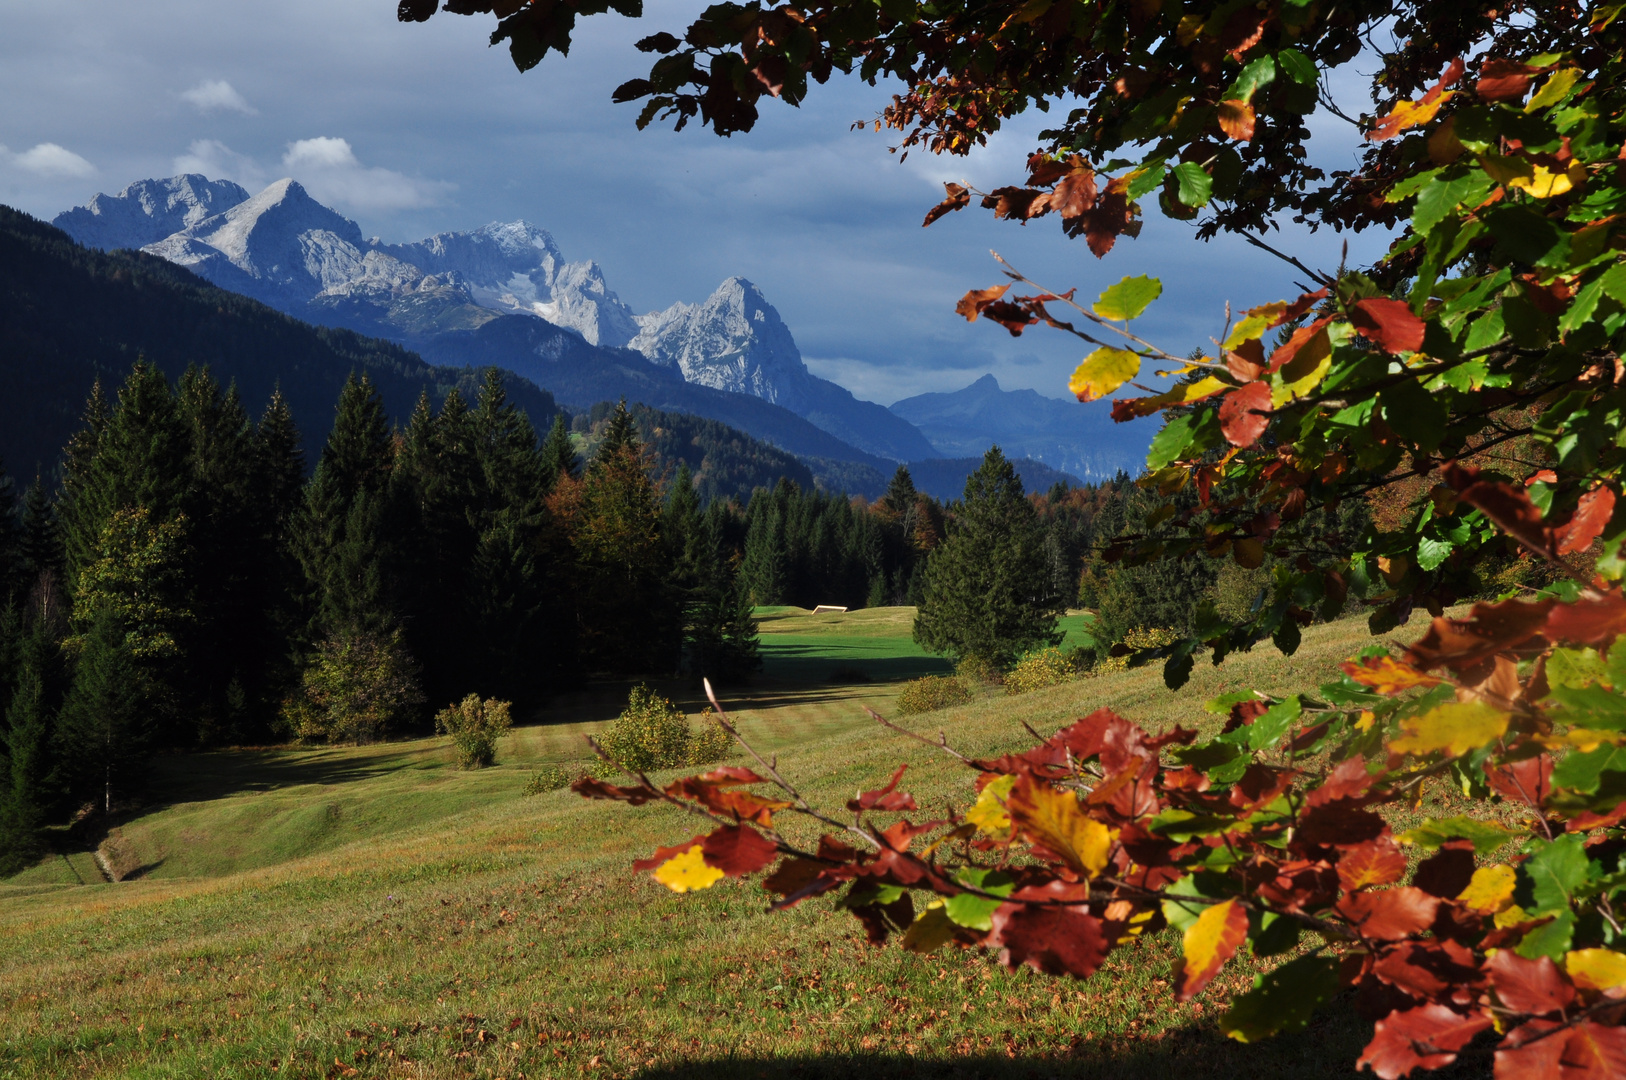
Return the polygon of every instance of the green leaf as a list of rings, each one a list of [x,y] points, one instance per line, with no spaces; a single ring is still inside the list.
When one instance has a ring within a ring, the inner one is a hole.
[[[1148,467],[1154,471],[1165,467],[1179,459],[1189,445],[1194,441],[1193,416],[1189,414],[1177,417],[1165,425],[1153,439],[1148,450],[1147,461]]]
[[[1420,540],[1417,555],[1418,566],[1425,571],[1433,571],[1446,560],[1454,549],[1454,545],[1449,542],[1425,537]]]
[[[1266,55],[1257,58],[1246,65],[1228,89],[1221,95],[1223,99],[1248,102],[1259,88],[1274,81],[1276,76],[1276,60],[1274,56]]]
[[[1605,663],[1594,648],[1581,649],[1557,648],[1549,655],[1545,670],[1549,687],[1581,688],[1597,682],[1604,677],[1606,672]]]
[[[1250,950],[1255,957],[1268,957],[1288,951],[1297,945],[1300,937],[1301,924],[1294,918],[1267,911],[1253,916],[1254,926],[1250,928]]]
[[[1249,727],[1249,744],[1255,751],[1271,749],[1302,715],[1301,701],[1296,695],[1278,703],[1256,718]]]
[[[1234,999],[1231,1008],[1220,1020],[1220,1030],[1229,1037],[1243,1043],[1253,1043],[1279,1033],[1301,1031],[1306,1027],[1317,1009],[1335,996],[1341,990],[1340,963],[1337,957],[1312,955],[1297,958],[1272,971],[1255,977],[1253,989]]]
[[[1235,705],[1247,702],[1261,700],[1260,695],[1252,690],[1240,690],[1225,694],[1204,703],[1205,710],[1211,713],[1221,714],[1226,713]]]
[[[1473,843],[1476,853],[1486,856],[1519,834],[1495,824],[1464,816],[1431,820],[1400,835],[1400,843],[1414,844],[1427,850],[1437,849],[1448,840],[1457,838],[1466,839]]]
[[[1177,193],[1180,202],[1188,207],[1199,208],[1207,205],[1211,198],[1213,189],[1213,180],[1200,164],[1193,162],[1184,162],[1174,168],[1173,173],[1177,182]]]
[[[1597,791],[1604,772],[1626,772],[1626,747],[1602,746],[1592,751],[1583,753],[1572,752],[1561,759],[1554,768],[1552,779],[1555,786],[1587,794]]]
[[[1563,910],[1552,922],[1529,931],[1515,949],[1517,954],[1527,959],[1537,959],[1544,956],[1557,962],[1561,962],[1565,953],[1570,950],[1576,918],[1573,912]]]
[[[1204,898],[1214,900],[1226,896],[1225,879],[1222,875],[1208,872],[1200,872],[1181,879],[1165,890],[1166,899],[1162,903],[1163,914],[1168,923],[1182,934],[1195,924],[1199,916],[1213,905],[1202,900],[1182,902],[1181,897]]]
[[[1318,71],[1316,65],[1301,52],[1295,49],[1284,49],[1275,56],[1281,73],[1294,81],[1307,86],[1315,86],[1318,81]]]
[[[1130,199],[1136,199],[1158,188],[1162,183],[1167,170],[1162,160],[1155,160],[1144,165],[1131,174],[1126,193]]]
[[[1533,852],[1520,869],[1531,880],[1533,903],[1526,908],[1536,914],[1567,911],[1576,892],[1587,880],[1589,861],[1583,848],[1584,837],[1578,833],[1570,833],[1554,841],[1532,840],[1530,846]]]
[[[1093,307],[1094,313],[1104,319],[1119,320],[1128,320],[1138,317],[1155,300],[1161,295],[1162,287],[1160,280],[1143,275],[1135,277],[1126,277],[1103,292]]]
[[[959,925],[972,929],[986,931],[992,928],[991,917],[1002,901],[961,892],[945,901],[945,910],[950,920]],[[956,873],[956,878],[961,884],[1003,897],[1008,896],[1014,887],[1014,880],[1007,874],[998,871],[966,867]]]
[[[1563,706],[1556,718],[1570,724],[1590,728],[1619,731],[1626,730],[1626,697],[1600,685],[1582,686],[1555,685],[1550,688],[1551,697]]]

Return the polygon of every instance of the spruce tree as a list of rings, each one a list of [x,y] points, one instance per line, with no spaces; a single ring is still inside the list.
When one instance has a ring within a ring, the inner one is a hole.
[[[561,478],[576,479],[579,470],[578,457],[570,439],[570,432],[564,414],[556,417],[541,451],[543,477],[547,486],[551,488]]]
[[[988,451],[979,470],[970,476],[946,540],[932,553],[925,570],[924,591],[914,625],[914,639],[930,651],[963,657],[976,656],[1005,667],[1028,649],[1060,642],[1055,625],[1065,606],[1054,591],[1044,551],[1042,528],[1014,470],[996,445]]]
[[[902,516],[914,508],[917,495],[917,490],[906,466],[900,464],[895,471],[881,502],[895,514]]]
[[[4,713],[5,725],[0,738],[4,767],[0,772],[0,878],[16,872],[37,860],[44,850],[42,830],[57,799],[56,714],[60,699],[60,653],[50,620],[36,616],[21,638],[15,685]]]
[[[787,560],[785,514],[779,502],[760,490],[753,497],[748,531],[746,536],[740,574],[746,592],[755,606],[771,606],[783,603]]]
[[[14,601],[29,585],[23,542],[24,536],[18,512],[18,502],[13,479],[4,472],[3,462],[0,462],[0,608]]]
[[[478,461],[483,476],[486,505],[482,508],[488,516],[504,508],[522,512],[535,508],[546,488],[545,462],[538,448],[535,430],[526,414],[508,399],[501,370],[493,367],[487,369],[471,420]]]
[[[129,650],[123,625],[111,608],[103,608],[82,641],[71,687],[63,703],[58,721],[57,744],[72,796],[96,802],[105,813],[110,813],[115,800],[138,791],[144,784],[144,767],[151,739],[145,672]]]
[[[636,424],[623,397],[603,423],[600,430],[600,440],[594,455],[595,462],[606,461],[629,449],[636,453],[641,447]]]
[[[60,579],[63,567],[62,542],[55,509],[45,489],[42,479],[39,475],[25,493],[21,525],[21,554],[26,579],[25,590],[31,592],[38,587],[41,576],[49,573],[53,578]]]
[[[281,534],[286,530],[300,503],[305,481],[305,460],[300,434],[286,400],[278,386],[274,391],[255,432],[256,478],[255,487],[266,521],[261,525],[273,534]]]

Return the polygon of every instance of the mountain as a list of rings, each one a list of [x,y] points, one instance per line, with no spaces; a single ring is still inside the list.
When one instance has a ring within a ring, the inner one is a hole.
[[[375,383],[391,416],[403,423],[424,389],[440,400],[454,386],[472,400],[481,376],[475,369],[433,366],[395,344],[343,330],[309,326],[253,300],[220,289],[164,259],[129,250],[106,253],[82,247],[59,230],[8,207],[0,206],[0,367],[0,457],[11,474],[29,479],[37,469],[50,474],[68,437],[76,430],[93,381],[100,379],[111,397],[138,357],[144,357],[173,380],[191,365],[208,366],[222,383],[234,383],[251,415],[257,417],[279,385],[300,427],[308,462],[313,462],[328,434],[340,390],[351,370],[364,370]],[[543,429],[560,412],[553,397],[524,379],[508,378],[509,396]]]
[[[109,250],[121,248],[137,249],[160,240],[249,199],[249,192],[231,181],[211,181],[199,174],[187,174],[164,180],[143,180],[132,184],[114,196],[99,194],[86,205],[60,214],[54,223],[84,245]]]
[[[1145,455],[1156,425],[1145,421],[1114,425],[1104,405],[1086,405],[1045,397],[1030,389],[1004,391],[992,375],[987,375],[953,393],[929,393],[894,402],[890,411],[914,424],[943,456],[952,458],[980,455],[997,443],[1010,458],[1026,457],[1090,480],[1110,478],[1120,470],[1136,476],[1145,469]]]
[[[59,214],[56,224],[86,244],[106,249],[135,246],[190,269],[209,281],[310,321],[380,335],[453,365],[493,363],[513,371],[526,367],[523,355],[494,352],[495,343],[526,344],[527,335],[508,330],[473,338],[488,323],[515,316],[571,331],[595,351],[572,350],[572,363],[600,366],[594,398],[636,396],[638,380],[612,386],[631,352],[684,384],[776,405],[848,445],[823,455],[849,461],[934,457],[938,451],[907,420],[808,372],[786,324],[753,284],[731,277],[707,301],[637,316],[608,286],[601,268],[594,262],[566,262],[551,234],[526,222],[494,223],[469,232],[446,232],[406,245],[363,237],[358,225],[316,201],[295,181],[283,178],[252,197],[239,188],[189,176],[133,184],[118,196],[98,195],[91,205]],[[725,400],[700,394],[688,404],[649,401],[658,407],[699,409]],[[775,412],[766,414],[776,422],[750,432],[776,442],[785,435]],[[532,378],[582,378],[557,366]],[[541,384],[567,397],[562,380]],[[737,422],[714,412],[700,413],[729,423]]]

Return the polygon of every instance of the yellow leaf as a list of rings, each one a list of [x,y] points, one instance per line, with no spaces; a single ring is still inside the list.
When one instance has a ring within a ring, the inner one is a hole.
[[[1527,181],[1534,175],[1531,163],[1522,158],[1492,154],[1486,154],[1480,157],[1480,163],[1485,172],[1500,184],[1515,186],[1520,180]]]
[[[1089,402],[1106,396],[1135,377],[1140,369],[1141,357],[1134,352],[1103,346],[1088,355],[1076,369],[1069,381],[1068,388],[1082,402]]]
[[[1105,869],[1117,832],[1087,816],[1082,810],[1077,795],[1024,775],[1014,787],[1006,801],[1007,811],[1023,835],[1035,849],[1051,855],[1078,873],[1093,877]]]
[[[977,801],[964,817],[985,834],[1003,837],[1010,832],[1011,820],[1005,809],[1004,801],[1016,779],[1015,775],[1005,775],[992,780],[982,789]]]
[[[1564,961],[1565,971],[1579,988],[1601,991],[1610,997],[1626,996],[1626,955],[1608,949],[1593,948],[1568,952]]]
[[[1402,722],[1402,735],[1389,743],[1389,749],[1395,753],[1424,754],[1443,750],[1450,756],[1460,755],[1489,743],[1506,732],[1509,721],[1509,715],[1480,702],[1451,702],[1435,707],[1420,717],[1413,717]]]
[[[1538,164],[1533,166],[1533,174],[1529,177],[1516,177],[1507,181],[1508,186],[1522,190],[1533,197],[1543,199],[1567,193],[1575,186],[1568,172],[1553,172],[1543,165]]]
[[[953,939],[954,924],[948,916],[944,900],[935,900],[909,926],[902,939],[902,947],[906,950],[922,954],[931,953]]]
[[[1389,114],[1378,121],[1377,130],[1388,134],[1384,137],[1390,137],[1402,131],[1429,123],[1435,116],[1442,105],[1454,95],[1455,91],[1448,90],[1441,93],[1431,101],[1400,101]]]
[[[1242,320],[1238,322],[1226,339],[1223,346],[1226,350],[1233,350],[1245,342],[1261,337],[1269,328],[1286,310],[1288,305],[1285,301],[1277,301],[1249,309]]]
[[[1376,721],[1375,713],[1369,710],[1363,710],[1360,714],[1354,725],[1355,729],[1362,732],[1370,730]]]
[[[1580,79],[1582,73],[1578,68],[1570,67],[1555,71],[1526,105],[1525,112],[1532,112],[1548,107],[1561,101]]]
[[[1589,752],[1603,745],[1620,745],[1626,741],[1626,732],[1622,732],[1581,728],[1573,728],[1562,735],[1537,736],[1542,745],[1552,748],[1573,748],[1583,753]]]
[[[1456,897],[1467,906],[1482,913],[1498,912],[1510,906],[1516,881],[1516,874],[1513,868],[1503,865],[1493,865],[1476,869],[1468,886]]]
[[[685,851],[661,864],[654,872],[655,879],[677,893],[708,888],[724,876],[724,871],[708,865],[703,860],[702,845],[695,844]]]
[[[1233,899],[1207,907],[1185,932],[1182,946],[1184,965],[1177,991],[1177,1000],[1187,1000],[1209,982],[1221,967],[1237,950],[1245,939],[1248,926],[1247,913]]]
[[[1515,904],[1499,912],[1494,916],[1493,923],[1496,928],[1505,928],[1518,925],[1519,923],[1527,921],[1531,916],[1521,907]]]
[[[1148,416],[1171,405],[1187,404],[1210,397],[1229,388],[1226,384],[1211,376],[1188,383],[1179,384],[1164,393],[1149,397],[1128,399],[1115,403],[1114,410],[1126,407],[1134,416]]]

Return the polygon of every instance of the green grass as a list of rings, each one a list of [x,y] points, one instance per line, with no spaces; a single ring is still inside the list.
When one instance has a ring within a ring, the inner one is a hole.
[[[1175,943],[1165,934],[1117,952],[1102,972],[1083,983],[1003,970],[989,956],[945,951],[928,957],[863,947],[855,921],[821,900],[771,915],[755,882],[729,882],[683,897],[630,870],[631,860],[694,834],[696,823],[675,809],[586,802],[565,790],[526,799],[519,792],[532,765],[580,758],[580,736],[613,715],[619,686],[558,702],[559,726],[524,726],[502,744],[499,768],[460,773],[442,739],[333,750],[265,750],[188,756],[158,763],[173,800],[122,826],[112,853],[142,874],[117,884],[77,884],[61,857],[0,886],[0,1076],[261,1077],[268,1076],[645,1077],[882,1076],[1294,1077],[1347,1075],[1369,1032],[1345,1010],[1299,1036],[1243,1048],[1218,1037],[1211,1020],[1250,975],[1236,963],[1193,1005],[1175,1006],[1166,981]],[[888,709],[897,683],[798,684],[774,666],[754,685],[724,692],[747,737],[779,755],[780,768],[814,801],[831,808],[910,761],[906,785],[925,806],[965,805],[975,792],[964,768],[868,721],[859,704]],[[978,756],[1023,745],[1023,720],[1044,730],[1106,704],[1156,730],[1174,721],[1210,723],[1199,702],[1244,683],[1279,692],[1312,687],[1367,638],[1358,623],[1311,628],[1298,655],[1286,660],[1269,647],[1196,672],[1186,692],[1169,694],[1156,670],[1137,670],[1007,698],[996,694],[910,722]],[[767,612],[764,651],[825,639],[829,651],[777,657],[805,665],[886,662],[864,643],[906,641],[909,612],[897,609],[839,617]],[[782,816],[793,836],[812,832]]]

